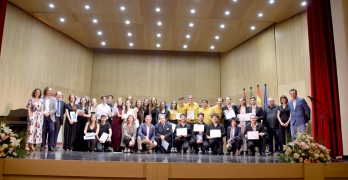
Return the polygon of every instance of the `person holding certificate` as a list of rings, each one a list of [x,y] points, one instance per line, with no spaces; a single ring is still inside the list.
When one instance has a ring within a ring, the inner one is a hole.
[[[187,123],[191,125],[192,127],[194,123],[198,122],[197,117],[199,106],[196,102],[193,102],[194,98],[192,94],[189,94],[188,97],[188,103],[186,104],[187,108]]]
[[[96,147],[97,142],[97,138],[99,131],[99,124],[97,123],[97,119],[95,114],[91,115],[88,121],[85,126],[84,131],[84,135],[94,133],[95,137],[96,138],[90,139],[86,139],[85,141],[87,152],[94,152]]]
[[[237,114],[246,114],[248,110],[247,110],[248,108],[246,104],[246,101],[243,96],[242,98],[239,99],[239,104],[241,104],[237,106]],[[242,121],[242,119],[239,120],[241,121],[239,125],[241,128],[242,132],[244,132],[246,124],[247,124],[246,121]],[[247,150],[247,145],[246,140],[243,136],[243,146],[241,150],[244,152],[248,151]]]
[[[239,123],[238,119],[235,117],[234,116],[231,120],[231,126],[228,127],[227,134],[227,151],[226,155],[230,155],[231,151],[233,155],[235,155],[239,156],[239,152],[241,144],[242,137],[241,128],[237,126]]]
[[[203,116],[204,118],[203,120],[205,124],[211,124],[211,120],[212,110],[208,105],[208,100],[204,98],[201,102],[202,102],[202,106],[203,107],[199,108],[198,113],[202,113],[205,115]],[[198,119],[199,121],[199,118]]]
[[[135,144],[136,138],[137,128],[135,123],[135,119],[133,115],[129,115],[126,120],[126,122],[127,123],[123,124],[122,129],[124,136],[122,142],[125,148],[124,152],[127,153],[133,153],[133,149]]]
[[[159,117],[160,115],[164,115],[167,122],[169,119],[169,112],[166,108],[166,103],[165,101],[161,101],[160,104],[158,111],[157,109],[156,119],[156,123],[160,122],[159,121]]]
[[[160,115],[159,117],[160,121],[155,127],[156,131],[156,137],[155,139],[157,143],[156,153],[161,153],[165,152],[168,154],[169,154],[171,150],[170,143],[172,139],[172,126],[168,121],[167,123],[164,115]]]
[[[177,117],[179,116],[180,118],[180,113],[177,112],[177,105],[176,101],[172,101],[171,104],[169,111],[169,122],[176,125],[177,123],[178,125],[178,119],[181,119]]]
[[[211,154],[215,154],[224,155],[223,150],[223,138],[226,134],[226,132],[224,127],[220,122],[219,124],[218,117],[219,117],[218,114],[214,113],[213,113],[211,117],[212,118],[212,122],[207,128],[207,138],[209,143],[209,147],[211,148],[213,153]]]
[[[198,115],[198,122],[194,124],[193,129],[192,135],[192,139],[190,141],[190,145],[194,148],[196,155],[199,152],[198,145],[200,145],[202,146],[201,153],[205,155],[205,151],[209,148],[209,144],[207,140],[206,134],[208,125],[204,122],[204,113],[200,112]]]
[[[111,125],[107,122],[107,116],[105,115],[101,115],[101,119],[99,126],[99,130],[97,138],[97,152],[102,152],[104,148],[104,152],[111,152],[111,150],[109,148],[110,143],[111,143],[112,132]]]
[[[190,125],[186,123],[186,116],[185,114],[181,114],[180,117],[181,123],[177,125],[176,126],[174,133],[175,133],[175,145],[177,148],[177,153],[181,153],[182,148],[183,149],[183,153],[186,154],[189,147],[189,142],[191,139],[192,130]]]
[[[155,140],[156,135],[155,134],[155,126],[151,124],[152,117],[150,116],[152,115],[147,115],[145,118],[145,123],[143,123],[139,126],[138,133],[137,141],[138,145],[138,149],[137,153],[140,154],[142,149],[142,144],[145,144],[146,146],[146,152],[147,154],[151,154],[152,153],[152,149],[157,146],[157,142]]]
[[[91,114],[90,113],[90,109],[86,104],[87,100],[86,97],[81,97],[79,104],[77,106],[78,110],[77,111],[77,120],[78,118],[77,124],[76,147],[75,151],[76,150],[85,151],[84,147],[85,144],[84,139],[83,137],[85,133],[84,132],[85,127]]]
[[[177,113],[183,114],[187,114],[187,107],[184,103],[184,99],[185,100],[183,96],[180,96],[178,99]],[[178,122],[176,123],[179,124],[180,122],[180,118],[177,118]]]
[[[249,155],[254,156],[255,156],[255,147],[258,147],[260,155],[261,156],[266,156],[265,153],[266,146],[267,142],[267,138],[264,136],[266,135],[265,130],[262,124],[256,122],[257,120],[257,116],[254,114],[253,113],[250,117],[250,119],[251,123],[247,125],[244,132],[244,136],[247,140],[247,146],[249,150],[250,148],[251,154]]]
[[[264,113],[263,108],[257,105],[256,104],[256,99],[253,95],[251,98],[250,96],[250,100],[251,106],[247,109],[247,113],[251,113],[256,115],[257,117],[257,122],[259,123],[263,123]]]
[[[68,99],[70,103],[66,103],[65,108],[66,114],[66,118],[64,128],[64,136],[63,149],[67,151],[67,152],[71,151],[70,152],[74,149],[77,131],[77,124],[76,119],[75,121],[71,115],[74,115],[72,114],[76,113],[77,107],[75,103],[76,99],[76,97],[72,94],[70,94]]]
[[[236,117],[237,113],[237,107],[233,104],[231,102],[231,98],[229,97],[224,98],[226,99],[226,105],[222,107],[223,114],[222,115],[224,119],[224,125],[226,132],[227,130],[227,129],[230,125],[230,121],[232,117]]]

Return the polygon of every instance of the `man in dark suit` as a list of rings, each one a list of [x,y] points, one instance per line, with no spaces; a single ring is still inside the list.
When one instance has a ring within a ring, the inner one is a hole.
[[[56,147],[57,139],[58,139],[58,135],[62,125],[63,125],[64,120],[65,108],[65,103],[62,98],[63,94],[59,91],[57,91],[56,94],[56,104],[57,110],[55,116],[55,124],[54,141],[53,146]]]
[[[239,152],[241,145],[242,135],[241,131],[241,127],[237,126],[239,123],[238,118],[233,117],[231,120],[231,126],[228,127],[227,132],[227,154],[225,155],[230,155],[231,151],[234,156],[235,154],[238,156],[239,156]]]
[[[44,114],[44,119],[42,129],[42,142],[40,151],[43,151],[45,147],[46,143],[46,136],[47,132],[46,128],[48,127],[49,132],[48,133],[48,138],[49,138],[48,142],[49,142],[48,146],[48,150],[51,151],[55,151],[54,148],[54,139],[55,125],[56,117],[55,119],[56,109],[56,99],[52,97],[51,96],[52,92],[52,88],[50,87],[46,87],[44,90],[44,95],[43,99],[44,103],[44,111],[43,116]]]
[[[292,99],[288,102],[288,104],[291,116],[290,121],[290,125],[292,139],[295,140],[295,137],[298,130],[301,133],[306,131],[306,125],[310,119],[310,109],[305,100],[305,99],[297,97],[297,90],[295,89],[291,89],[289,92]]]
[[[147,154],[151,154],[153,148],[157,146],[157,142],[155,140],[156,135],[155,132],[155,126],[151,124],[152,118],[152,116],[151,115],[147,115],[145,118],[145,123],[143,123],[139,126],[138,133],[137,141],[138,145],[138,154],[140,154],[142,149],[142,144],[146,144],[146,150]]]
[[[265,130],[262,124],[256,122],[257,120],[257,116],[253,114],[250,117],[250,121],[252,122],[245,127],[244,135],[247,140],[247,146],[249,150],[250,148],[251,154],[249,155],[254,156],[255,156],[255,147],[258,147],[259,151],[261,156],[266,156],[265,153],[266,146],[267,142],[267,140],[265,136]],[[258,135],[259,135],[258,139],[248,139],[248,131],[258,131]]]
[[[156,130],[156,137],[155,139],[157,143],[156,153],[164,152],[164,151],[168,154],[169,154],[171,149],[170,145],[170,143],[172,139],[172,126],[170,123],[166,122],[166,117],[163,115],[159,115],[159,118],[160,122],[155,126]],[[162,141],[166,141],[169,145],[166,151],[162,146]]]
[[[263,120],[264,116],[264,112],[262,108],[262,107],[256,105],[256,99],[253,95],[251,98],[250,96],[250,101],[251,105],[248,109],[247,107],[247,113],[251,113],[256,115],[257,117],[257,121],[258,123],[262,123],[265,127],[265,125],[262,120]]]
[[[206,135],[208,125],[205,123],[204,122],[204,112],[203,114],[202,112],[198,114],[198,121],[196,124],[200,125],[204,125],[204,131],[193,131],[192,133],[192,138],[190,141],[190,147],[191,145],[194,149],[196,154],[199,152],[198,145],[202,145],[202,154],[205,154],[205,151],[209,148],[209,144],[207,140]],[[192,128],[192,130],[194,129],[194,125]]]
[[[181,114],[180,116],[180,120],[181,120],[180,124],[176,125],[174,133],[175,135],[175,145],[177,148],[177,153],[181,154],[181,149],[183,149],[183,153],[186,154],[189,147],[189,142],[191,139],[192,130],[190,125],[187,123],[186,122],[186,114]],[[182,128],[186,128],[186,135],[177,135],[177,130]]]
[[[212,116],[212,122],[207,128],[207,139],[209,139],[209,147],[212,149],[213,153],[211,154],[215,154],[224,155],[223,150],[223,138],[226,134],[226,132],[224,127],[220,122],[219,124],[218,117],[219,117],[217,113],[213,113]],[[220,137],[211,137],[211,130],[220,130],[221,134]]]
[[[230,97],[226,97],[226,105],[222,107],[222,111],[223,111],[222,117],[224,118],[224,125],[226,132],[227,130],[227,129],[230,125],[230,119],[228,119],[226,118],[226,114],[230,112],[230,111],[234,111],[235,115],[237,115],[237,106],[235,106],[232,102],[231,104],[231,99]]]

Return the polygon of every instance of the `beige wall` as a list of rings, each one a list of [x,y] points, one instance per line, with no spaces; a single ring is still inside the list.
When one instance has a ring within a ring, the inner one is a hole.
[[[348,154],[348,128],[344,128],[348,126],[348,112],[347,110],[348,106],[346,102],[348,101],[348,83],[347,79],[348,75],[348,32],[347,34],[348,28],[348,2],[345,0],[331,0],[331,6],[333,25],[336,60],[338,82],[340,105],[341,121],[343,144],[343,154],[347,156]]]
[[[96,97],[100,102],[100,96],[104,94],[112,94],[115,96],[121,96],[124,100],[127,95],[133,95],[133,103],[137,99],[156,97],[158,101],[165,100],[169,105],[172,100],[177,101],[179,96],[184,96],[187,100],[187,94],[192,93],[196,102],[200,102],[202,98],[208,98],[209,101],[215,104],[215,99],[220,96],[220,62],[218,53],[204,53],[152,51],[120,51],[109,52],[97,51],[94,54],[92,86],[92,97]]]
[[[27,101],[30,97],[33,90],[37,87],[42,89],[47,86],[52,86],[54,91],[61,90],[64,94],[66,99],[71,92],[77,95],[90,95],[92,71],[93,59],[93,51],[86,48],[70,38],[64,35],[29,15],[22,10],[9,3],[7,8],[0,61],[0,82],[1,86],[0,91],[0,115],[7,115],[11,109],[25,108]]]

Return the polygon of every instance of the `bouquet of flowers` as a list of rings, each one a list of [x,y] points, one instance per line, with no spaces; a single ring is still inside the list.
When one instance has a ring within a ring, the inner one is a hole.
[[[329,154],[330,150],[326,148],[326,147],[322,145],[317,143],[313,143],[311,139],[314,139],[305,133],[297,133],[296,136],[296,140],[294,141],[289,143],[283,147],[285,153],[281,154],[280,156],[280,160],[284,162],[306,163],[326,163],[330,162],[330,158]]]
[[[0,123],[0,158],[24,158],[28,156],[28,151],[22,148],[20,148],[20,144],[22,139],[18,139],[18,135],[12,132],[12,130],[8,127],[7,127],[5,123],[1,122]]]

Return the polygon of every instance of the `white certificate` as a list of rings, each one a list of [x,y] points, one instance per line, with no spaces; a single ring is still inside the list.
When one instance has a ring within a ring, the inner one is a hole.
[[[238,114],[238,117],[239,121],[250,121],[250,117],[252,113],[248,113],[246,114]]]
[[[247,134],[249,140],[258,140],[259,139],[259,135],[257,134],[260,132],[256,131],[248,131]]]
[[[182,119],[180,117],[181,113],[177,113],[176,115],[176,119],[178,120]]]
[[[187,128],[177,128],[176,131],[176,135],[179,136],[183,136],[187,135]]]
[[[187,111],[187,119],[191,119],[189,120],[194,119],[194,111]]]
[[[93,139],[95,139],[95,136],[84,136],[84,140]]]
[[[221,137],[221,130],[219,129],[212,129],[214,130],[210,130],[210,137],[212,138]]]
[[[100,138],[98,139],[102,140],[103,143],[106,141],[109,136],[108,134],[104,132]]]
[[[194,124],[194,132],[201,132],[199,131],[204,132],[204,125],[198,124]]]
[[[83,110],[78,109],[77,111],[77,115],[79,115],[81,112],[81,114],[85,114],[85,111]]]
[[[169,143],[164,140],[162,140],[161,144],[163,148],[167,151],[168,147],[169,147]]]
[[[77,117],[76,112],[72,111],[70,113],[70,117],[73,122],[77,122]]]
[[[114,107],[112,107],[112,109],[110,110],[112,110],[111,114],[112,116],[116,114],[118,111],[118,109]]]
[[[85,136],[88,137],[95,136],[95,133],[91,132],[92,133],[86,133]]]
[[[230,110],[229,112],[225,114],[226,119],[230,119],[234,117],[236,117],[234,110]]]

